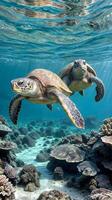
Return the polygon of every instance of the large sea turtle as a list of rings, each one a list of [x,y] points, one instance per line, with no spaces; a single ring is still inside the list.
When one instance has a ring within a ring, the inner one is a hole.
[[[96,83],[96,94],[95,99],[96,101],[100,101],[103,98],[104,94],[104,85],[102,81],[98,78],[95,71],[85,60],[79,59],[80,60],[75,60],[75,61],[69,64],[64,68],[61,70],[59,74],[60,78],[64,81],[72,92],[72,94],[78,91],[82,96],[83,94],[83,90],[91,86],[93,84],[91,83]]]
[[[12,99],[12,100],[9,107],[9,111],[10,117],[13,123],[15,124],[17,123],[18,115],[19,112],[21,107],[21,103],[23,99],[25,99],[33,103],[40,104],[51,104],[57,102],[59,102],[73,123],[79,128],[84,128],[84,122],[83,118],[75,105],[69,98],[68,96],[70,96],[72,92],[71,91],[67,86],[61,79],[59,76],[52,72],[45,69],[35,69],[25,77],[23,78],[19,78],[11,81],[13,91],[15,91],[18,95]]]

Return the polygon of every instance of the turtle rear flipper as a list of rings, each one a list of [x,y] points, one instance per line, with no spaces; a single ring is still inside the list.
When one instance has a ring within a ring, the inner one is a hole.
[[[52,111],[52,104],[47,104],[47,108],[51,111]]]
[[[105,92],[105,88],[103,82],[97,77],[92,77],[88,80],[91,82],[92,82],[96,83],[97,87],[96,85],[96,94],[95,99],[96,101],[100,101],[103,97]]]
[[[79,95],[83,96],[84,95],[84,91],[82,90],[78,92],[81,94]]]
[[[19,113],[21,108],[22,100],[25,98],[20,95],[16,95],[11,101],[9,107],[9,114],[10,118],[14,124],[17,124],[18,116]]]
[[[73,123],[77,128],[84,128],[85,125],[84,120],[79,111],[75,105],[70,99],[70,98],[66,96],[66,95],[59,91],[55,89],[54,89],[49,92],[52,93],[57,97],[57,98],[60,103],[67,114]]]

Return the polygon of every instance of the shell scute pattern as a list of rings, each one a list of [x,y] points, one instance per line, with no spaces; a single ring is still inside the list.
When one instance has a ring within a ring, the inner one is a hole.
[[[37,70],[33,70],[28,76],[29,77],[33,76],[37,78],[42,84],[45,88],[46,87],[49,86],[54,87],[61,90],[66,92],[70,94],[72,93],[71,91],[67,86],[60,78],[59,76],[52,72],[45,69],[35,69]]]

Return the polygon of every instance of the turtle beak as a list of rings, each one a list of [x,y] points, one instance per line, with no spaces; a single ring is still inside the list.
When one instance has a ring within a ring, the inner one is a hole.
[[[17,84],[13,79],[11,82],[11,87],[13,91],[18,92],[19,92],[19,88]]]

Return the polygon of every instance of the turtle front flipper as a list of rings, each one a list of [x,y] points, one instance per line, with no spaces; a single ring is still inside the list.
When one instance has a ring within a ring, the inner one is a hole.
[[[70,76],[71,78],[71,73],[73,68],[74,62],[73,62],[69,64],[58,73],[60,74],[58,74],[60,78],[64,81],[65,84],[67,84],[68,88],[71,83]]]
[[[49,92],[53,94],[57,97],[57,98],[59,102],[62,106],[65,111],[73,123],[77,128],[84,128],[85,126],[84,120],[79,111],[75,105],[70,99],[69,97],[68,97],[64,94],[56,89],[54,89]]]
[[[9,114],[10,118],[14,124],[17,124],[18,116],[19,113],[21,108],[22,100],[25,98],[20,95],[16,95],[11,101],[9,107]]]
[[[90,78],[89,81],[92,82],[96,83],[97,87],[96,85],[96,94],[95,99],[96,101],[100,101],[103,97],[105,92],[105,88],[103,83],[99,78],[95,76],[94,78],[94,76]]]

